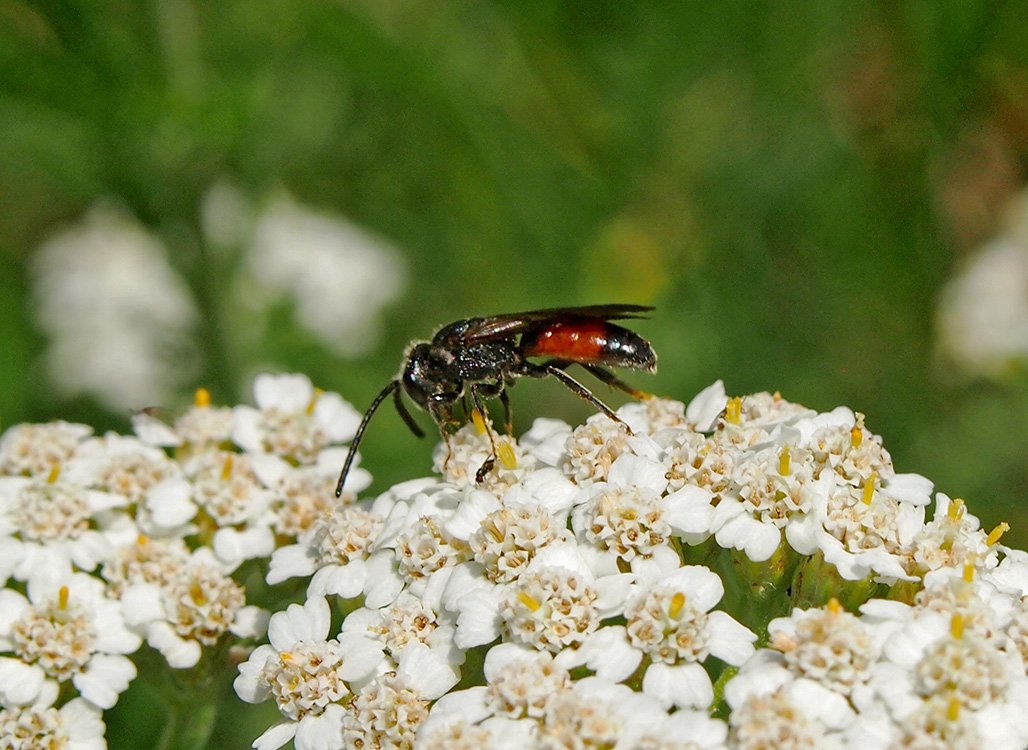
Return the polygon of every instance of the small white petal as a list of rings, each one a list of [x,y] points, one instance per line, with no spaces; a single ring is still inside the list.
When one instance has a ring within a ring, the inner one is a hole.
[[[459,721],[471,724],[476,724],[489,716],[492,712],[488,704],[487,690],[486,686],[478,686],[444,695],[433,705],[429,717],[419,731],[426,731],[432,726],[444,726]]]
[[[670,573],[659,580],[659,585],[673,587],[681,591],[702,611],[707,611],[721,600],[724,594],[724,586],[719,576],[704,566],[693,565],[682,567]]]
[[[708,675],[701,665],[694,663],[688,663],[672,666],[661,663],[650,664],[643,679],[643,690],[646,694],[654,697],[667,707],[674,706],[682,708],[707,708],[713,700],[713,689]]]
[[[502,619],[499,613],[499,607],[502,596],[499,587],[477,589],[458,599],[457,607],[458,614],[456,631],[454,641],[459,648],[466,649],[489,643],[499,636],[502,626]]]
[[[163,595],[160,587],[154,584],[137,584],[127,587],[121,597],[122,611],[128,625],[137,626],[164,618],[165,612],[163,601]]]
[[[617,615],[623,610],[624,604],[631,592],[634,577],[631,573],[600,576],[592,581],[592,585],[597,595],[594,605],[600,615],[601,619]]]
[[[106,600],[92,605],[94,614],[93,624],[96,631],[96,639],[94,643],[94,651],[116,654],[132,654],[141,646],[142,641],[139,635],[127,629],[123,617],[123,605],[118,602]]]
[[[42,689],[46,676],[42,669],[38,666],[25,664],[19,659],[7,657],[0,657],[0,703],[6,706],[15,705],[25,705],[35,702]]]
[[[314,395],[313,385],[308,377],[302,374],[283,374],[261,373],[254,378],[254,401],[260,409],[276,408],[284,412],[301,412],[306,410]]]
[[[166,424],[154,416],[145,412],[138,412],[132,415],[131,421],[134,433],[143,441],[150,445],[164,447],[175,447],[182,444],[182,438],[178,435]]]
[[[810,715],[818,719],[831,729],[841,729],[851,723],[855,716],[855,712],[844,696],[811,679],[799,678],[792,683],[788,689],[789,696],[795,705],[806,707]]]
[[[243,405],[233,407],[232,414],[233,420],[231,438],[234,443],[245,450],[257,454],[263,453],[263,433],[260,426],[261,418],[260,412],[252,407]]]
[[[248,605],[240,609],[229,629],[233,634],[242,638],[257,639],[262,637],[266,634],[269,620],[269,614],[267,610],[254,605]]]
[[[483,661],[483,673],[487,682],[495,680],[509,665],[524,661],[530,661],[535,658],[537,651],[525,645],[505,642],[496,645],[489,649]]]
[[[573,541],[562,542],[558,541],[541,548],[523,572],[534,572],[542,568],[555,567],[571,571],[591,580],[592,576],[587,563],[580,552],[579,545]]]
[[[163,621],[152,624],[148,630],[147,637],[147,643],[162,654],[171,667],[177,669],[187,669],[197,665],[201,655],[201,648],[199,643],[195,641],[182,639],[175,631],[169,623]]]
[[[630,676],[637,668],[642,658],[642,652],[632,647],[627,639],[624,626],[611,626],[601,628],[588,636],[576,652],[565,650],[559,653],[554,659],[567,669],[584,664],[596,673],[596,676],[613,682],[620,682]],[[567,657],[574,656],[573,662]]]
[[[328,705],[320,715],[307,714],[298,724],[294,741],[296,750],[338,750],[341,746],[342,727],[345,710],[341,705],[333,703]]]
[[[229,527],[219,529],[214,535],[213,546],[215,553],[220,559],[229,564],[236,565],[246,560],[267,557],[271,555],[275,549],[275,542],[274,535],[270,528],[265,526],[258,526],[248,528],[242,531]]]
[[[667,470],[662,463],[637,455],[625,453],[619,456],[611,465],[608,475],[608,484],[615,487],[637,487],[652,490],[660,494],[667,488],[668,480],[666,476]]]
[[[784,658],[780,652],[763,649],[757,652],[725,686],[724,697],[731,708],[736,709],[743,705],[752,695],[770,695],[782,686],[791,682],[794,676],[783,666]]]
[[[186,479],[172,478],[156,483],[147,493],[145,502],[154,523],[163,528],[174,528],[186,523],[196,515],[197,507],[191,498],[192,486]]]
[[[343,663],[337,672],[341,677],[351,683],[366,679],[384,671],[388,668],[388,660],[384,658],[382,643],[376,640],[352,634],[346,634],[339,639],[344,649]]]
[[[88,664],[85,670],[74,675],[73,683],[82,696],[98,707],[106,710],[112,708],[116,703],[121,692],[127,689],[130,683],[136,676],[136,667],[128,657],[116,655],[95,654]]]
[[[238,696],[243,700],[249,703],[259,703],[270,697],[270,690],[266,681],[260,678],[261,673],[269,658],[277,658],[278,653],[272,646],[264,644],[254,650],[247,661],[239,665],[239,674],[233,682],[233,687]]]
[[[755,651],[754,644],[757,639],[757,635],[723,611],[714,611],[709,613],[707,627],[709,635],[708,645],[710,654],[733,666],[741,666]]]
[[[710,534],[713,528],[715,509],[712,504],[713,494],[709,489],[688,485],[668,495],[664,500],[664,518],[677,534]]]
[[[295,544],[279,548],[272,553],[269,570],[266,577],[267,584],[272,585],[280,583],[290,578],[311,576],[317,569],[319,562],[316,552],[307,545],[301,544]]]
[[[382,550],[371,555],[366,562],[366,578],[364,590],[365,598],[365,605],[372,608],[379,608],[390,605],[404,588],[405,582],[399,572],[392,550]]]
[[[934,485],[932,481],[916,473],[905,473],[892,476],[882,482],[882,490],[890,496],[902,502],[918,506],[929,505]]]
[[[268,630],[269,640],[278,651],[288,650],[301,641],[313,641],[324,640],[327,636],[330,623],[330,610],[326,599],[322,597],[310,597],[304,605],[294,604],[289,605],[286,610],[274,614],[270,619]]]
[[[447,661],[444,655],[415,640],[409,643],[401,652],[398,658],[397,675],[422,698],[434,700],[444,695],[460,681],[459,673]]]
[[[106,750],[107,746],[105,738],[106,727],[102,719],[102,712],[83,698],[74,698],[58,709],[69,735],[68,750]]]
[[[727,403],[727,396],[724,386],[723,381],[719,379],[709,386],[700,391],[690,402],[686,408],[685,413],[686,418],[690,424],[694,425],[697,431],[706,432],[713,428],[718,418],[725,408]]]
[[[808,513],[799,518],[792,519],[785,527],[785,538],[794,551],[802,555],[811,555],[819,548],[820,532],[823,528],[821,519],[813,513]]]
[[[760,522],[748,514],[742,514],[736,516],[728,521],[716,532],[715,537],[720,546],[744,551],[749,559],[754,562],[763,562],[770,558],[781,542],[781,531],[773,525]]]
[[[30,607],[29,600],[22,594],[12,589],[0,589],[0,637],[7,638],[10,634],[13,626]],[[8,646],[6,650],[12,650]]]
[[[479,529],[482,521],[488,514],[500,509],[501,503],[493,493],[480,490],[471,490],[460,503],[456,511],[444,524],[444,530],[455,538],[466,542],[471,534]]]
[[[511,487],[503,496],[503,505],[518,505],[541,506],[552,515],[558,515],[570,509],[578,492],[578,487],[555,468],[546,467],[531,472],[518,484]]]
[[[294,721],[289,721],[274,725],[264,732],[252,743],[252,747],[256,750],[277,750],[288,742],[293,739],[296,734],[298,723]]]
[[[342,442],[349,441],[354,435],[361,420],[361,414],[349,403],[342,399],[338,393],[327,392],[320,395],[315,402],[313,414],[317,423],[325,429],[331,442]]]

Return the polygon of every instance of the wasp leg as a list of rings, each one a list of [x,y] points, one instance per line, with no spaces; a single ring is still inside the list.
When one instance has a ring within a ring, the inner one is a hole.
[[[447,423],[452,420],[452,414],[449,408],[440,404],[436,404],[429,407],[429,411],[439,430],[446,452],[442,467],[443,474],[447,471],[448,465],[452,452],[449,440],[449,433],[446,427]]]
[[[599,366],[591,364],[580,363],[582,367],[588,371],[600,380],[608,385],[619,389],[627,393],[637,399],[645,399],[652,398],[652,394],[637,389],[633,387],[621,380],[608,370]]]
[[[499,398],[504,410],[504,425],[506,434],[510,437],[513,433],[510,402],[506,390],[506,384],[501,380],[493,382],[481,382],[476,384],[474,389],[481,400]]]
[[[564,371],[563,367],[569,366],[569,362],[554,361],[536,365],[526,362],[525,374],[532,377],[540,377],[553,376],[560,380],[564,385],[605,414],[609,418],[624,427],[628,434],[633,434],[629,426],[608,406],[593,394],[590,390]]]
[[[511,407],[509,397],[505,388],[500,388],[499,397],[504,409],[504,423],[505,431],[508,436],[509,437],[513,435],[513,431]]]
[[[472,400],[476,409],[482,414],[485,431],[489,441],[490,447],[490,454],[476,472],[476,484],[481,484],[489,473],[493,470],[497,456],[497,450],[493,433],[480,393],[480,388],[476,385],[471,388]]]

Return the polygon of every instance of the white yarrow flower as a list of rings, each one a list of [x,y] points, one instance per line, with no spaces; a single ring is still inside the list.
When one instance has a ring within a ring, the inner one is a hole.
[[[193,376],[194,346],[190,337],[198,314],[186,286],[168,262],[168,251],[160,240],[129,217],[99,205],[93,208],[79,225],[65,229],[42,245],[33,260],[34,292],[39,323],[50,340],[47,355],[48,370],[55,384],[67,397],[87,392],[113,410],[122,411],[171,402],[176,391]]]

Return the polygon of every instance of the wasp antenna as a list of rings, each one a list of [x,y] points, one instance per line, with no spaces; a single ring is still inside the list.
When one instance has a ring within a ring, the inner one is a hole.
[[[400,416],[411,431],[416,437],[420,439],[425,437],[425,433],[415,421],[412,416],[403,403],[400,390],[397,386],[393,393],[395,406]],[[399,381],[392,381],[397,384]]]
[[[335,494],[337,498],[341,496],[345,482],[352,464],[356,456],[357,448],[368,425],[375,412],[383,401],[393,392],[397,392],[400,385],[400,380],[393,380],[376,396],[367,409],[351,441],[349,448],[336,488]]]

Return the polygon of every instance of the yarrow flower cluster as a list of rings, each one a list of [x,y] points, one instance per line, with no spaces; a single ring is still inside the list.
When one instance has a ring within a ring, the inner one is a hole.
[[[729,399],[719,381],[687,404],[652,398],[620,408],[618,422],[598,414],[579,427],[541,419],[519,439],[484,434],[491,427],[480,415],[448,437],[435,454],[436,476],[403,482],[378,495],[328,511],[295,542],[273,553],[270,581],[309,577],[307,603],[271,616],[272,639],[241,666],[235,689],[244,700],[276,699],[283,719],[257,739],[253,747],[270,750],[292,739],[297,748],[570,748],[975,747],[1023,748],[1028,741],[1028,677],[1025,673],[1028,555],[998,545],[1003,528],[985,533],[963,503],[938,493],[929,518],[933,484],[921,475],[897,473],[880,437],[869,431],[864,416],[843,407],[821,414],[770,393]],[[336,599],[343,621],[331,626],[325,597]],[[494,449],[494,467],[480,482],[475,475]]]
[[[448,436],[435,453],[435,472],[360,498],[371,477],[361,468],[351,472],[341,500],[333,498],[334,479],[360,418],[351,405],[297,375],[257,377],[254,406],[213,407],[203,391],[189,412],[167,423],[151,413],[136,415],[135,436],[95,435],[80,424],[18,425],[0,437],[0,566],[8,585],[0,594],[0,747],[105,746],[102,716],[135,677],[140,656],[158,653],[173,675],[195,670],[234,681],[235,693],[246,702],[272,701],[281,718],[252,742],[257,750],[360,748],[700,749],[911,747],[1021,749],[1028,745],[1028,554],[999,544],[1005,525],[986,532],[962,501],[937,492],[924,476],[900,473],[863,415],[842,407],[820,414],[769,392],[730,399],[719,381],[686,404],[652,397],[575,426],[541,418],[521,437],[485,434],[492,426],[481,413]],[[251,603],[281,601],[270,620]]]
[[[275,548],[296,541],[325,511],[345,442],[352,436],[360,417],[336,394],[320,392],[303,376],[267,376],[255,380],[255,406],[215,407],[202,389],[193,408],[168,425],[151,412],[134,416],[135,435],[95,434],[88,426],[61,422],[15,425],[0,436],[0,574],[6,586],[0,590],[0,748],[105,747],[103,711],[112,708],[140,671],[136,665],[141,658],[159,689],[172,690],[180,674],[182,686],[198,684],[189,674],[218,674],[234,669],[229,649],[265,637],[268,612],[248,602],[249,568],[270,557]],[[367,473],[357,470],[349,484],[347,498],[368,483]],[[159,659],[171,677],[161,681]]]

